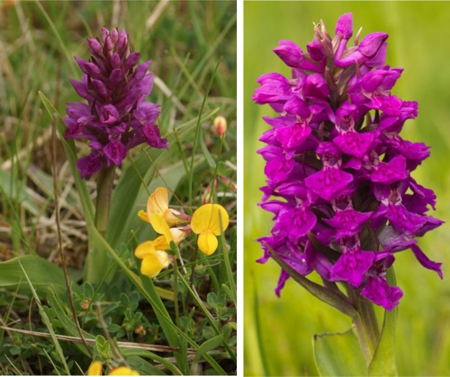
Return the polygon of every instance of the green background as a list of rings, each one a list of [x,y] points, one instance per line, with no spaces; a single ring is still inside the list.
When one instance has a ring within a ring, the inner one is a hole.
[[[447,223],[420,239],[420,246],[432,260],[443,262],[444,280],[440,280],[435,272],[424,269],[409,250],[397,254],[395,266],[398,284],[405,293],[400,303],[397,332],[397,359],[399,374],[403,376],[450,375],[450,254],[449,250],[450,176],[450,27],[450,3],[433,2],[244,2],[244,208],[245,220],[244,253],[245,354],[244,367],[245,375],[317,375],[312,352],[312,336],[316,333],[344,331],[350,327],[350,319],[311,296],[293,281],[289,280],[279,300],[273,292],[281,269],[272,260],[262,266],[254,262],[263,253],[254,239],[269,234],[272,224],[270,215],[256,206],[261,196],[259,189],[264,183],[264,161],[255,151],[264,145],[257,140],[268,127],[260,117],[275,115],[269,106],[257,106],[251,100],[252,92],[260,85],[255,82],[260,75],[277,71],[288,77],[290,71],[272,51],[281,39],[293,40],[304,50],[313,36],[313,23],[323,19],[330,34],[334,35],[335,24],[340,15],[347,12],[353,12],[354,33],[362,26],[362,37],[375,30],[389,33],[387,64],[406,69],[392,92],[404,100],[414,100],[419,102],[419,115],[417,119],[407,121],[401,135],[405,139],[424,142],[431,147],[431,156],[412,174],[419,183],[436,191],[438,199],[436,212],[430,211],[430,215],[443,219]]]

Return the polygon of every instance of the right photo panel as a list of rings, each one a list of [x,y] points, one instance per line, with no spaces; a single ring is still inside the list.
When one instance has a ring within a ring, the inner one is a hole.
[[[450,101],[449,31],[450,3],[438,2],[262,2],[244,1],[244,216],[244,376],[450,376],[450,287],[447,280],[450,273],[449,230],[450,190],[449,137]]]

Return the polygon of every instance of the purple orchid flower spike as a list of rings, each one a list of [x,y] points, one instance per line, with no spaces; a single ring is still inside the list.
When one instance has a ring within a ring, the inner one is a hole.
[[[128,150],[140,144],[145,143],[155,148],[167,148],[167,140],[161,138],[159,128],[155,123],[160,111],[159,106],[145,100],[152,90],[153,73],[147,73],[151,61],[147,61],[137,66],[140,56],[139,52],[129,52],[128,37],[124,28],[120,32],[116,29],[109,30],[103,26],[102,31],[102,40],[88,38],[89,49],[92,55],[89,62],[77,57],[74,57],[83,73],[81,81],[70,80],[78,95],[87,101],[87,104],[79,102],[67,104],[67,117],[63,118],[67,126],[66,133],[66,138],[80,139],[88,139],[91,152],[88,156],[80,158],[77,163],[82,179],[100,170],[105,166],[120,165],[127,155]]]
[[[263,118],[271,128],[259,140],[268,144],[259,150],[266,162],[267,185],[261,188],[264,195],[259,207],[274,214],[274,224],[270,236],[259,238],[265,255],[257,262],[264,263],[275,255],[290,271],[303,276],[315,271],[330,284],[341,282],[358,295],[390,311],[397,305],[403,294],[400,288],[388,284],[386,273],[396,259],[393,254],[410,249],[422,266],[435,272],[442,278],[441,264],[430,260],[419,247],[417,238],[441,225],[442,221],[428,215],[429,206],[435,210],[436,198],[433,191],[420,185],[410,175],[430,154],[429,147],[422,143],[415,143],[402,139],[399,135],[406,121],[417,117],[417,102],[403,100],[390,93],[403,72],[403,68],[391,68],[385,64],[388,34],[381,32],[370,33],[352,47],[349,42],[353,35],[353,20],[351,12],[340,17],[335,28],[335,37],[331,38],[322,21],[314,27],[314,39],[303,51],[294,41],[282,40],[274,51],[292,72],[288,78],[278,72],[262,75],[258,80],[260,85],[252,97],[257,105],[268,104],[278,115]],[[290,275],[283,269],[275,292],[278,296]],[[85,108],[79,108],[80,116],[90,119]]]

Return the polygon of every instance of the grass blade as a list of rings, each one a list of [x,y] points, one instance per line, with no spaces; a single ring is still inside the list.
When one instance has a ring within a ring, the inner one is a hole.
[[[57,338],[54,331],[53,326],[48,316],[43,307],[38,295],[31,282],[29,278],[27,273],[21,263],[19,262],[21,268],[28,283],[34,298],[38,306],[40,315],[43,322],[51,335],[52,340],[55,346],[57,352],[60,358],[65,370],[66,374],[70,376],[70,371],[66,362],[64,354]]]

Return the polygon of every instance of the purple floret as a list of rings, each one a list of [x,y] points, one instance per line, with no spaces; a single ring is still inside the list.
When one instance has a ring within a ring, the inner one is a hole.
[[[430,154],[429,147],[422,143],[402,139],[399,135],[406,121],[418,116],[418,103],[413,101],[404,101],[390,93],[403,72],[403,68],[392,68],[385,64],[388,34],[381,32],[370,33],[352,46],[348,45],[353,33],[352,13],[345,13],[337,22],[334,39],[330,37],[322,21],[314,29],[314,38],[303,51],[294,41],[281,40],[273,52],[291,69],[290,77],[274,72],[263,75],[258,79],[259,85],[252,98],[259,105],[268,104],[276,114],[263,119],[271,127],[259,140],[267,145],[258,151],[265,160],[266,185],[261,188],[263,196],[261,208],[274,214],[274,224],[270,236],[259,238],[265,255],[257,261],[264,264],[271,256],[269,248],[295,271],[304,276],[315,270],[325,281],[346,283],[363,297],[389,310],[397,306],[403,294],[400,288],[388,285],[385,272],[395,260],[394,253],[411,249],[420,264],[442,276],[441,264],[430,260],[418,246],[417,238],[441,225],[442,221],[428,215],[429,206],[435,210],[436,198],[433,191],[420,185],[410,175]],[[278,297],[290,274],[282,270],[276,290]]]
[[[167,140],[161,138],[159,129],[155,122],[160,112],[159,105],[144,100],[151,93],[153,84],[153,73],[147,73],[151,61],[147,61],[137,66],[140,56],[139,52],[129,52],[128,37],[124,29],[119,32],[116,28],[110,31],[103,26],[102,31],[102,40],[88,38],[88,44],[92,55],[89,62],[77,57],[74,57],[83,73],[81,82],[70,80],[78,95],[87,101],[87,104],[81,102],[67,103],[67,117],[63,118],[67,126],[65,138],[82,139],[88,139],[91,150],[90,155],[79,159],[77,165],[83,179],[100,170],[105,166],[120,165],[126,157],[128,150],[140,144],[145,143],[155,148],[167,148]]]

